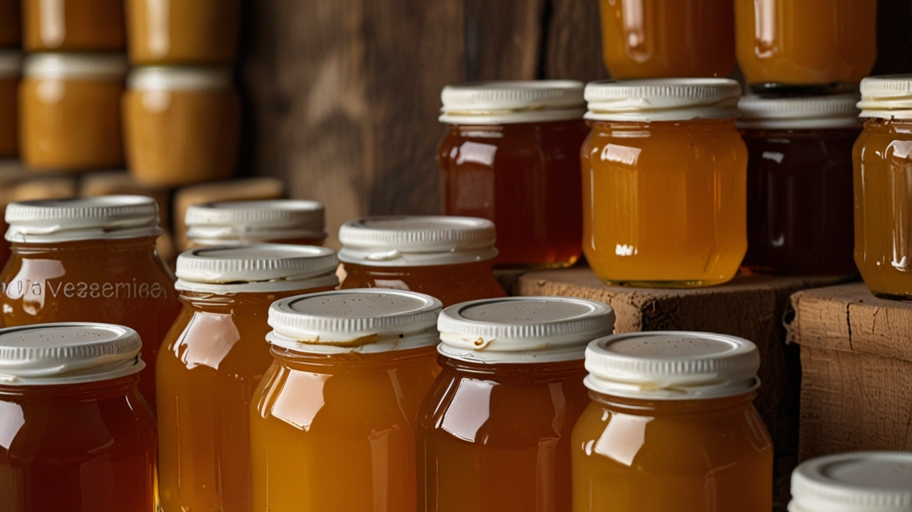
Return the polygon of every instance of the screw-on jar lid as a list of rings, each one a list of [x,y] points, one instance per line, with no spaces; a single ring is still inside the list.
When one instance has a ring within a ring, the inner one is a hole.
[[[498,256],[495,248],[496,234],[494,224],[488,220],[479,218],[450,216],[402,216],[398,217],[371,217],[347,222],[340,228],[339,237],[343,246],[338,258],[343,262],[371,266],[403,267],[444,265],[488,260]]]
[[[798,466],[792,474],[791,487],[792,499],[787,509],[792,512],[912,512],[912,452],[852,452],[821,457],[809,460]]]
[[[231,69],[226,67],[190,67],[168,66],[151,66],[134,68],[128,76],[127,83],[129,88],[139,90],[202,90],[223,89],[231,87],[233,82]]]
[[[902,119],[912,119],[912,75],[892,75],[888,76],[867,77],[863,79],[860,86],[861,100],[857,105],[861,110],[860,118]]]
[[[605,303],[584,299],[564,297],[510,297],[505,298],[477,300],[448,307],[441,313],[437,324],[442,344],[438,346],[439,352],[448,357],[469,362],[490,363],[532,363],[566,361],[584,358],[586,347],[591,340],[613,333],[615,314],[612,308]]]
[[[31,201],[11,203],[7,206],[5,220],[10,226],[6,234],[6,240],[21,243],[33,243],[62,242],[95,239],[115,239],[157,236],[163,233],[158,224],[158,206],[155,200],[146,196],[124,195],[114,195],[88,198]]]
[[[674,121],[700,119],[736,119],[739,112],[737,106],[741,91],[740,85],[735,80],[718,78],[676,78],[620,81],[600,81],[589,83],[585,89],[585,98],[588,103],[588,111],[584,118],[594,120],[644,122],[659,121]]]
[[[52,323],[0,329],[0,385],[25,386],[71,384],[109,380],[137,373],[146,366],[140,358],[142,343],[137,332],[130,328],[116,325],[99,323]]]
[[[474,124],[483,125],[542,122],[581,119],[585,111],[585,102],[583,98],[583,86],[581,82],[566,80],[541,80],[537,81],[503,81],[470,83],[446,86],[442,91],[441,98],[443,105],[439,119],[442,123],[455,124]]]
[[[129,70],[125,55],[116,53],[37,53],[26,56],[24,67],[24,76],[29,77],[50,79],[117,80],[123,80]]]
[[[324,212],[324,205],[318,201],[277,199],[254,201],[233,201],[197,204],[188,207],[185,216],[188,238],[199,245],[219,245],[235,243],[257,243],[271,241],[301,239],[321,240],[326,238]]]
[[[756,375],[760,362],[758,349],[752,342],[738,337],[712,333],[677,331],[656,331],[614,335],[593,341],[586,349],[586,368],[589,372],[584,384],[591,390],[613,396],[659,400],[682,400],[712,398],[742,394],[755,389],[760,385]]]
[[[852,128],[860,128],[861,123],[857,106],[858,96],[853,94],[827,96],[792,98],[767,98],[756,96],[746,96],[740,99],[738,106],[741,111],[741,116],[737,123],[739,129],[776,129],[799,130]]]
[[[436,324],[442,305],[439,300],[428,295],[407,291],[372,288],[331,291],[298,296],[273,302],[269,310],[268,323],[274,329],[266,338],[274,345],[294,351],[310,353],[342,353],[351,352],[370,353],[396,351],[436,345],[439,337]]]
[[[338,286],[339,282],[335,272],[339,262],[330,248],[308,246],[269,244],[255,244],[244,246],[221,246],[196,249],[184,252],[177,259],[176,274],[179,279],[175,284],[176,290],[206,293],[264,292],[302,290]]]
[[[0,50],[0,79],[18,78],[21,74],[23,57],[22,56],[22,52],[18,50]]]

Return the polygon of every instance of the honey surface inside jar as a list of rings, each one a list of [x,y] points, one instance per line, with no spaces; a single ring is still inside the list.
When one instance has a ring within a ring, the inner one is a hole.
[[[570,434],[577,419],[589,402],[588,392],[582,384],[586,373],[580,361],[540,364],[464,364],[468,371],[463,374],[441,357],[442,373],[429,392],[419,416],[418,452],[419,470],[419,510],[442,512],[471,510],[481,512],[512,510],[553,512],[569,510],[571,499],[570,463]]]
[[[626,122],[593,122],[593,131],[583,148],[582,161],[584,209],[584,252],[595,273],[604,281],[623,285],[679,287],[712,285],[727,281],[735,275],[747,249],[746,228],[746,180],[747,150],[732,120],[701,120],[697,121],[640,123]]]
[[[155,236],[129,239],[94,240],[54,243],[13,243],[11,256],[2,276],[3,326],[8,327],[57,322],[103,322],[127,326],[136,330],[142,338],[142,358],[147,364],[140,374],[139,390],[149,406],[155,408],[155,361],[160,344],[181,308],[173,287],[173,275],[154,251]]]
[[[161,502],[164,510],[206,510],[215,503],[222,512],[250,512],[250,449],[249,438],[250,404],[256,387],[273,360],[266,337],[270,329],[265,319],[271,302],[282,298],[324,289],[312,289],[287,292],[239,293],[231,297],[182,291],[183,310],[162,344],[157,367],[160,487]]]
[[[234,59],[237,48],[241,2],[237,0],[126,0],[129,27],[131,60],[138,64],[166,63],[170,64],[231,63]]]
[[[519,267],[563,267],[572,265],[580,256],[580,218],[579,149],[589,132],[583,120],[493,125],[450,125],[438,148],[438,162],[441,168],[444,210],[447,215],[478,217],[490,220],[497,226],[497,246],[499,254],[494,263],[498,268]]]
[[[493,275],[490,261],[445,265],[405,267],[375,267],[350,263],[345,263],[344,267],[347,274],[340,289],[369,288],[387,288],[412,291],[430,295],[440,300],[444,307],[477,299],[502,297],[506,296],[506,292]]]
[[[594,399],[580,417],[572,435],[573,512],[704,512],[708,510],[750,512],[769,512],[772,508],[772,443],[759,415],[751,404],[754,393],[740,396],[706,400],[654,402],[611,398],[610,403]]]
[[[116,80],[102,80],[96,81],[25,78],[21,83],[19,92],[20,118],[21,156],[29,167],[73,170],[114,167],[122,165],[124,161],[121,127],[120,97],[124,89],[123,81]]]
[[[28,52],[35,52],[55,50],[78,51],[90,51],[123,50],[126,44],[126,33],[123,0],[22,0],[24,38],[23,45]]]
[[[874,294],[882,297],[908,300],[912,299],[912,193],[912,122],[903,120],[886,121],[879,119],[869,119],[853,150],[855,195],[855,262],[867,286]]]
[[[241,111],[240,100],[235,90],[226,88],[217,90],[185,91],[156,90],[152,91],[128,90],[124,97],[124,134],[131,174],[140,183],[158,186],[175,186],[230,178],[234,171],[238,153]]]
[[[677,77],[729,77],[735,65],[734,32],[734,18],[731,0],[600,0],[603,54],[605,64],[613,77],[619,79],[663,78]]]
[[[136,375],[110,381],[50,386],[16,386],[0,385],[0,429],[6,442],[0,444],[0,506],[4,512],[92,511],[97,512],[152,512],[155,501],[153,485],[156,453],[156,435],[154,418],[136,390]]]
[[[773,83],[796,85],[816,85],[842,82],[856,84],[870,72],[876,59],[876,26],[877,0],[735,0],[736,41],[738,62],[748,84]]]
[[[435,347],[366,354],[304,355],[273,348],[276,359],[261,382],[251,409],[251,447],[253,480],[252,509],[276,512],[320,512],[333,508],[340,510],[385,510],[403,512],[414,511],[416,506],[415,424],[418,408],[438,372]]]

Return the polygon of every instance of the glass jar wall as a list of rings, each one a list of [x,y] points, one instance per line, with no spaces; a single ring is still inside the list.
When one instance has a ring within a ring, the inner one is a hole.
[[[586,88],[592,132],[582,147],[584,251],[588,262],[600,279],[611,284],[640,286],[693,287],[723,283],[734,277],[747,249],[746,208],[747,149],[735,127],[740,86],[731,79],[672,79],[621,82],[594,82]]]
[[[615,312],[604,303],[582,299],[549,297],[515,297],[468,302],[445,308],[438,322],[442,343],[439,347],[441,372],[424,401],[418,418],[418,511],[437,512],[472,510],[479,512],[514,510],[553,512],[571,510],[570,458],[570,436],[574,423],[589,401],[584,384],[583,351],[589,340],[613,332]]]
[[[443,110],[439,120],[448,126],[438,147],[437,160],[441,169],[443,210],[447,215],[468,216],[488,219],[497,225],[499,254],[494,264],[499,268],[564,267],[572,265],[580,256],[580,187],[578,171],[579,149],[588,132],[582,118],[584,107],[581,83],[570,81],[519,81],[452,85],[444,88],[442,94]]]

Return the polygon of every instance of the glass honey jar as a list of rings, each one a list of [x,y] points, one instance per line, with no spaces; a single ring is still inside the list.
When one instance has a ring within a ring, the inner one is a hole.
[[[0,159],[18,156],[18,87],[21,73],[22,59],[21,53],[16,50],[0,50]],[[0,16],[2,16],[2,9],[0,9]]]
[[[126,37],[124,10],[124,0],[22,0],[23,38],[23,46],[27,52],[64,51],[68,52],[121,51],[125,49]]]
[[[494,263],[497,268],[553,268],[570,266],[579,258],[581,250],[581,197],[578,166],[579,149],[589,132],[582,118],[584,113],[583,84],[575,81],[542,80],[475,83],[445,86],[441,95],[443,106],[439,120],[448,126],[438,147],[437,160],[441,169],[443,212],[448,215],[485,218],[497,224],[499,254]]]
[[[498,253],[495,247],[495,227],[490,221],[478,218],[449,216],[405,216],[401,217],[371,217],[347,222],[340,228],[339,237],[343,247],[339,254],[346,273],[342,288],[389,288],[415,291],[433,296],[441,300],[444,306],[484,298],[502,297],[507,294],[492,273],[492,262]]]
[[[159,346],[181,308],[173,287],[174,276],[155,250],[156,238],[163,233],[158,226],[157,203],[151,198],[140,196],[106,196],[93,198],[31,201],[12,203],[6,207],[7,239],[11,244],[11,256],[0,277],[3,326],[9,327],[58,322],[84,321],[114,323],[131,327],[139,333],[143,342],[142,356],[146,364],[140,375],[139,390],[153,410],[155,402],[155,363]]]
[[[912,200],[912,100],[912,75],[865,78],[861,84],[862,101],[859,105],[864,123],[864,128],[853,149],[854,176],[855,262],[866,285],[873,294],[885,298],[912,300]]]
[[[824,456],[808,460],[797,467],[792,474],[791,485],[792,499],[788,506],[789,512],[895,512],[912,509],[912,454],[905,452],[851,452]]]
[[[738,337],[707,333],[658,331],[615,335],[593,341],[586,350],[586,385],[590,390],[591,402],[574,427],[571,442],[572,452],[573,512],[704,512],[708,510],[750,512],[769,512],[772,508],[773,447],[770,436],[752,402],[760,383],[756,376],[760,361],[756,345]]]
[[[143,343],[135,330],[115,325],[91,323],[53,323],[0,330],[0,490],[0,508],[5,512],[89,511],[96,512],[152,512],[156,509],[154,484],[156,439],[155,419],[136,387],[144,364],[139,354]]]
[[[240,98],[233,84],[230,68],[145,67],[133,70],[129,76],[127,90],[123,98],[123,116],[124,136],[128,166],[131,176],[141,185],[170,188],[201,182],[221,180],[232,177],[236,167],[240,136],[241,108]]]
[[[877,57],[877,0],[734,0],[737,60],[747,82],[756,91],[773,89],[785,92],[821,93],[843,90],[857,90],[858,83],[871,71]]]
[[[742,267],[746,272],[804,276],[854,276],[857,272],[853,257],[853,221],[852,148],[861,131],[856,95],[833,95],[816,97],[784,98],[743,97],[739,103],[741,115],[737,125],[748,148],[748,249]]]
[[[734,26],[733,6],[731,0],[599,0],[604,62],[612,77],[619,79],[635,79],[689,77],[728,77],[735,67]]]
[[[23,78],[19,87],[19,129],[21,158],[30,169],[79,172],[92,169],[121,167],[124,162],[123,144],[121,134],[121,112],[120,105],[127,68],[126,59],[120,54],[74,54],[48,53],[29,55],[25,60]]]
[[[560,297],[515,297],[467,302],[447,307],[437,321],[442,343],[438,347],[442,371],[427,394],[418,416],[418,511],[438,512],[457,511],[495,512],[509,510],[550,512],[569,511],[571,506],[570,435],[576,420],[590,402],[583,381],[586,373],[583,364],[585,346],[593,339],[613,333],[615,314],[607,304],[591,300]]]
[[[125,0],[127,18],[130,60],[136,65],[166,64],[170,65],[179,64],[193,65],[206,64],[232,64],[236,55],[240,23],[241,0]]]
[[[318,201],[285,199],[277,200],[212,202],[192,205],[187,208],[185,216],[185,223],[190,244],[195,247],[219,245],[233,245],[257,243],[276,243],[302,245],[321,245],[326,238],[324,205]]]
[[[250,432],[252,471],[252,509],[276,512],[324,512],[329,507],[344,511],[377,510],[408,512],[416,511],[416,424],[418,409],[439,370],[436,363],[437,317],[442,306],[439,300],[426,295],[397,290],[361,289],[308,294],[278,301],[269,308],[269,323],[274,329],[266,338],[272,345],[274,361],[255,392],[251,408]]]
[[[583,198],[583,249],[588,262],[600,279],[610,284],[655,287],[698,287],[724,283],[735,276],[747,249],[747,149],[735,126],[740,87],[733,79],[665,79],[590,83],[585,90],[590,109],[586,116],[593,130],[582,147]]]
[[[15,47],[20,45],[21,41],[21,19],[20,0],[0,0],[0,47]]]
[[[160,493],[163,510],[218,510],[224,512],[250,512],[250,478],[249,409],[255,388],[273,360],[266,337],[270,329],[267,323],[267,313],[272,302],[303,293],[331,290],[339,284],[335,272],[338,262],[333,251],[327,248],[270,244],[195,249],[181,254],[177,260],[177,290],[184,308],[167,334],[158,355],[156,381],[158,406]]]

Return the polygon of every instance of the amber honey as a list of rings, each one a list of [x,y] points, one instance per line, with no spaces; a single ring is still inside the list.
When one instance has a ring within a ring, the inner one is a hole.
[[[305,248],[271,245],[257,245],[244,248],[218,248],[190,251],[181,255],[177,263],[178,283],[183,309],[162,344],[157,367],[160,487],[161,502],[164,510],[209,510],[250,512],[250,477],[249,410],[254,391],[273,359],[266,336],[270,329],[265,319],[271,302],[298,294],[332,289],[339,283],[333,274],[338,262],[330,249]],[[310,273],[313,277],[288,280]]]
[[[101,51],[124,50],[126,42],[124,8],[124,0],[22,0],[23,28],[23,46],[29,52],[58,51]]]
[[[18,46],[21,42],[21,25],[20,0],[0,0],[0,46],[5,47],[9,47]]]
[[[0,158],[12,157],[18,155],[18,103],[17,92],[20,75],[21,61],[21,54],[17,51],[0,51]],[[2,7],[0,7],[0,16],[3,16]]]
[[[232,64],[237,49],[241,4],[240,0],[127,0],[125,4],[129,29],[129,48],[131,61],[138,65],[161,64]]]
[[[668,78],[677,77],[729,77],[735,64],[733,5],[730,0],[600,0],[603,58],[612,76],[618,79]]]
[[[856,89],[858,83],[871,71],[877,55],[876,34],[877,0],[816,0],[795,2],[787,0],[735,0],[736,45],[738,62],[747,82],[752,85],[767,86],[812,86],[831,85],[836,88]]]
[[[434,323],[441,304],[430,296],[389,290],[350,290],[300,296],[275,303],[270,310],[270,322],[277,331],[270,334],[275,360],[258,387],[251,408],[252,510],[269,510],[273,512],[318,512],[331,507],[341,510],[383,510],[408,512],[416,510],[416,456],[415,433],[418,408],[437,373]]]

